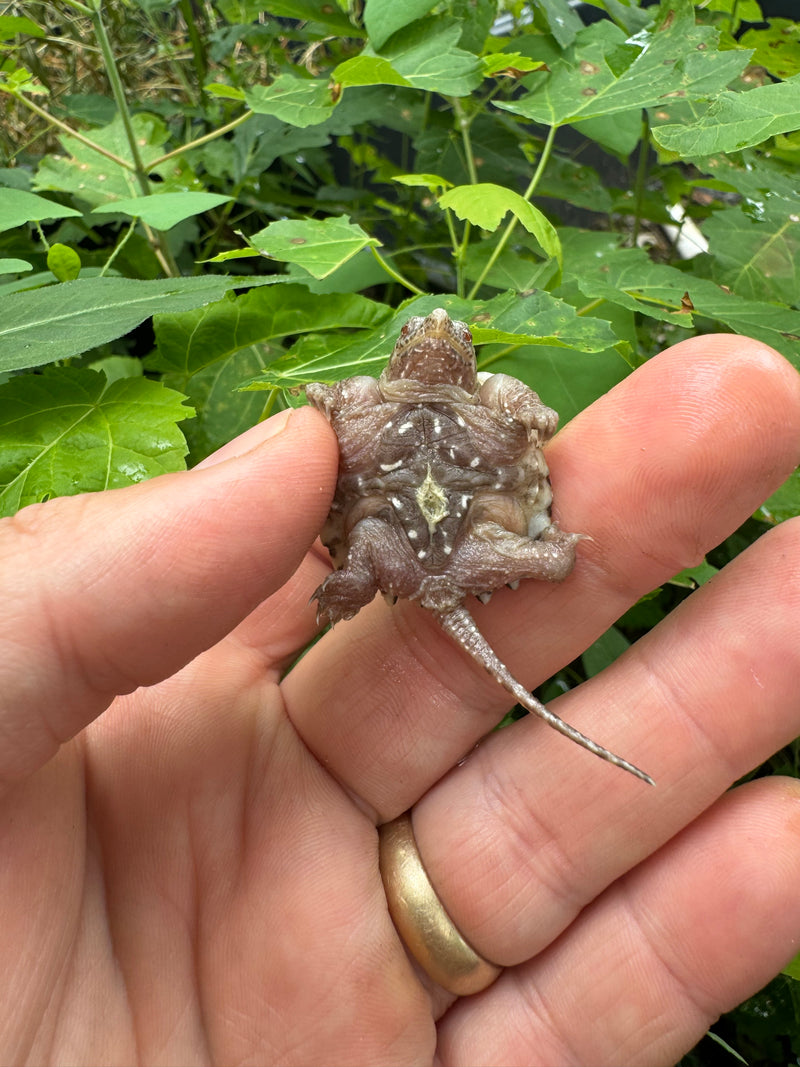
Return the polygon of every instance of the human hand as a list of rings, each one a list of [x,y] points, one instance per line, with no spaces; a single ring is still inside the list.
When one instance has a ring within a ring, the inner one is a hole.
[[[692,1046],[718,1014],[764,984],[796,950],[800,923],[800,784],[768,778],[725,792],[732,782],[800,732],[796,628],[800,523],[787,522],[764,537],[603,673],[556,702],[560,715],[653,773],[658,787],[650,790],[528,718],[474,746],[502,715],[507,697],[415,605],[376,602],[326,636],[281,678],[316,630],[309,596],[328,570],[322,553],[309,549],[327,511],[336,475],[336,443],[321,416],[304,410],[252,430],[200,469],[111,493],[52,501],[0,523],[0,783],[0,1062],[163,1063],[671,1063]],[[560,587],[531,582],[474,611],[485,633],[514,673],[531,686],[576,656],[642,594],[699,558],[738,525],[799,461],[800,380],[788,364],[754,341],[727,336],[694,338],[658,356],[568,425],[548,448],[560,523],[586,533],[574,574]],[[507,968],[486,992],[454,1002],[411,964],[389,918],[378,870],[376,825],[413,806],[414,833],[427,869],[453,920],[479,952]]]

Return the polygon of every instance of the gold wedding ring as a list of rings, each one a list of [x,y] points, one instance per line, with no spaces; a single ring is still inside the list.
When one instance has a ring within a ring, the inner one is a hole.
[[[380,871],[391,917],[399,933],[413,957],[433,980],[449,991],[460,996],[475,994],[487,988],[500,974],[501,968],[489,962],[473,950],[452,921],[431,883],[419,854],[413,832],[410,813],[406,813],[379,829],[380,847],[379,851]]]

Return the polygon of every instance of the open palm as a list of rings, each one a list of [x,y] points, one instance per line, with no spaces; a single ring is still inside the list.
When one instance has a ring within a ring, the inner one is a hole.
[[[507,705],[506,696],[415,605],[374,603],[293,662],[316,632],[310,594],[330,567],[322,550],[309,549],[328,509],[336,474],[336,442],[322,417],[306,409],[252,430],[200,469],[124,490],[39,504],[0,525],[0,782],[0,1061],[10,1063],[464,1064],[671,1063],[693,1044],[717,1015],[760,986],[795,952],[800,931],[800,784],[772,777],[726,792],[733,781],[800,732],[798,612],[800,525],[788,522],[763,538],[602,674],[556,702],[561,716],[653,774],[652,790],[527,718],[482,742]],[[799,461],[800,378],[766,347],[737,337],[707,337],[685,342],[647,364],[567,426],[548,450],[561,526],[586,533],[574,574],[560,587],[530,582],[474,610],[480,625],[513,672],[531,687],[580,653],[635,600],[725,538]],[[412,807],[419,850],[450,915],[478,951],[507,969],[487,992],[457,1001],[432,985],[411,965],[387,912],[378,870],[376,825]]]

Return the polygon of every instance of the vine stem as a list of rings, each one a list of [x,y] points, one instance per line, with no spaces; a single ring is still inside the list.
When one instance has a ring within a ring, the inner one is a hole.
[[[150,195],[147,171],[142,160],[133,126],[132,118],[119,71],[102,16],[100,4],[95,0],[95,9],[90,16],[98,43],[106,64],[106,72],[123,126],[131,155],[133,171],[142,196]],[[177,277],[180,273],[164,233],[145,226],[146,232],[167,275]]]
[[[484,280],[494,265],[504,249],[515,229],[518,222],[516,217],[512,216],[494,250],[481,273],[468,294],[467,299],[474,299]],[[529,201],[538,185],[552,152],[557,126],[550,126],[548,132],[547,137],[535,171],[523,195],[524,200]]]
[[[374,246],[370,246],[370,250],[373,255],[386,273],[394,280],[404,286],[417,295],[424,295],[425,291],[421,289],[395,269],[389,263],[378,251]]]
[[[247,110],[242,115],[226,124],[155,159],[148,165],[151,170],[170,160],[223,135],[245,122],[253,115],[253,110]]]

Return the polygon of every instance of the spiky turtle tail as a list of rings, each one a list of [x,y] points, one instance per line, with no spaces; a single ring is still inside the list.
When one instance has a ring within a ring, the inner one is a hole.
[[[582,747],[610,763],[627,771],[648,784],[655,784],[650,776],[626,760],[606,749],[567,723],[540,702],[516,680],[496,655],[479,630],[468,610],[462,606],[443,613],[437,613],[440,624],[453,640],[467,652],[528,711],[538,716],[556,730]]]

